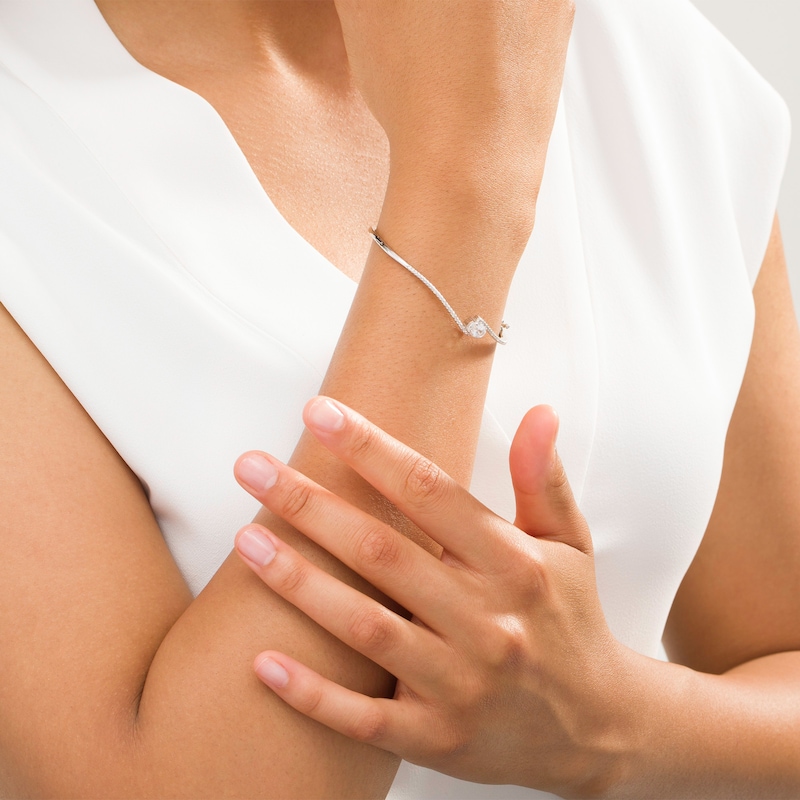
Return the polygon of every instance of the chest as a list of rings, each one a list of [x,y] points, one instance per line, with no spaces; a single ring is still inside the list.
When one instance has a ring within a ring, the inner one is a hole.
[[[232,134],[266,194],[286,221],[317,250],[351,279],[358,281],[371,243],[366,230],[377,222],[385,192],[389,168],[389,148],[384,131],[370,113],[359,93],[353,87],[328,85],[267,69],[225,73],[171,69],[169,65],[156,65],[159,72],[197,93],[212,105]]]

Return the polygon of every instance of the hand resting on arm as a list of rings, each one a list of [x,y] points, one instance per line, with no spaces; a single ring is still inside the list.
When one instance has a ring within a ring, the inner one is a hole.
[[[456,777],[489,783],[517,783],[568,797],[661,798],[797,797],[800,788],[800,655],[798,581],[800,574],[800,474],[797,469],[800,429],[794,410],[800,400],[800,345],[777,224],[755,289],[756,321],[753,350],[729,431],[719,496],[701,548],[676,598],[665,639],[675,665],[652,660],[616,642],[603,617],[595,585],[591,538],[554,450],[557,419],[546,406],[528,412],[512,443],[510,462],[518,508],[514,525],[497,517],[437,468],[348,409],[336,429],[314,418],[324,401],[313,400],[304,414],[308,427],[332,452],[363,475],[445,549],[437,560],[389,528],[277,462],[278,482],[256,496],[416,615],[417,624],[410,623],[312,566],[273,534],[252,525],[241,532],[236,545],[252,569],[271,587],[339,638],[399,677],[394,700],[369,698],[336,685],[283,652],[268,651],[256,657],[257,674],[287,703],[340,732]],[[310,499],[301,510],[285,508],[284,499],[300,484]],[[272,543],[256,558],[243,547],[253,535]],[[423,488],[408,480],[414,471],[432,476]]]

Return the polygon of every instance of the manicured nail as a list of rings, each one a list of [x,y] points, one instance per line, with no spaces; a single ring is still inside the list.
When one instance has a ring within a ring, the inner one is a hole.
[[[333,432],[339,430],[344,426],[345,418],[344,414],[334,403],[327,399],[320,398],[313,402],[308,410],[308,417],[315,427],[327,432]]]
[[[237,464],[237,475],[250,489],[258,493],[270,488],[277,482],[278,472],[274,465],[263,457],[255,455],[248,455]]]
[[[268,538],[258,531],[253,529],[246,529],[241,533],[236,542],[237,550],[246,558],[259,566],[266,566],[275,556],[276,550],[273,544]]]
[[[277,688],[283,688],[288,684],[289,676],[284,667],[274,660],[267,656],[257,663],[255,669],[257,673],[264,682]]]

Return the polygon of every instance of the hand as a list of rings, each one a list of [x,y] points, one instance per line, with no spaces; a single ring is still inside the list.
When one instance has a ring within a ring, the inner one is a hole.
[[[522,421],[509,453],[518,509],[514,526],[495,515],[435,466],[346,407],[318,397],[305,408],[305,424],[329,450],[355,470],[444,549],[441,559],[270,457],[248,453],[236,464],[266,462],[273,467],[273,481],[254,496],[415,615],[409,621],[315,567],[266,529],[250,524],[237,537],[238,552],[267,585],[347,644],[398,677],[394,699],[366,697],[335,684],[285,654],[269,651],[258,655],[254,666],[261,679],[292,707],[347,736],[391,751],[410,761],[465,779],[489,783],[515,783],[568,795],[590,796],[604,789],[620,773],[625,728],[625,678],[635,667],[635,655],[616,641],[607,627],[597,596],[590,533],[575,503],[555,449],[557,418],[548,406],[535,407]]]
[[[335,0],[351,70],[356,84],[371,111],[387,134],[394,164],[399,158],[418,164],[429,180],[431,169],[444,162],[448,171],[465,164],[483,163],[499,178],[532,181],[537,189],[557,107],[574,10],[573,0],[519,0],[422,3],[411,0]]]

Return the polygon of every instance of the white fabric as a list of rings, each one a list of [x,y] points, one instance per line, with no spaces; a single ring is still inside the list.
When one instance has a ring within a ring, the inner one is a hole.
[[[505,317],[513,323],[511,343],[498,352],[489,390],[473,487],[476,494],[505,516],[514,513],[506,457],[510,437],[529,406],[548,401],[561,413],[560,453],[595,540],[599,591],[611,628],[624,643],[655,656],[671,601],[703,535],[718,485],[725,433],[748,355],[753,325],[752,288],[767,242],[788,144],[789,118],[782,100],[686,0],[578,0],[575,28],[533,236],[522,258]],[[239,453],[254,446],[288,458],[299,434],[301,405],[317,390],[353,296],[355,285],[295,232],[272,205],[224,123],[204,99],[140,66],[120,45],[90,0],[0,0],[0,298],[146,486],[165,539],[194,591],[199,592],[231,548],[233,533],[256,512],[256,504],[234,482],[230,468]],[[502,798],[542,796],[522,788],[476,786],[403,764],[391,798]]]

